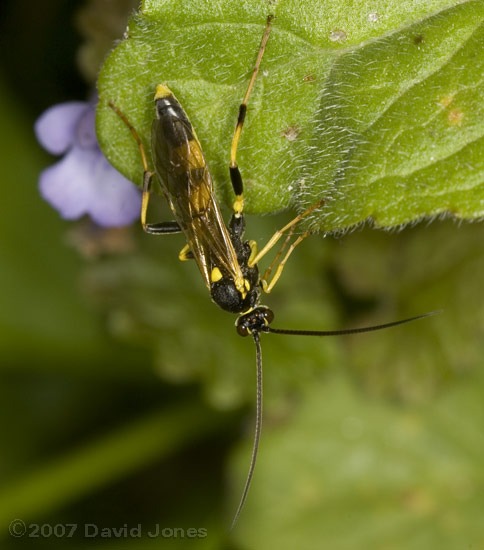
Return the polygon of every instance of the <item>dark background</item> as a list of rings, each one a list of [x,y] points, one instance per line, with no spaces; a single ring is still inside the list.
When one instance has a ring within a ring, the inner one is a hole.
[[[266,410],[262,454],[236,542],[227,542],[227,530],[242,487],[250,454],[255,386],[253,344],[236,336],[232,318],[211,304],[196,267],[176,261],[183,239],[149,239],[136,226],[120,233],[99,233],[84,221],[64,222],[37,194],[38,173],[55,161],[36,142],[32,128],[37,117],[53,103],[88,98],[94,84],[92,72],[76,60],[87,35],[76,14],[84,2],[50,0],[39,6],[5,0],[0,7],[0,86],[2,186],[0,225],[0,435],[0,535],[2,548],[109,547],[243,548],[264,547],[279,536],[289,545],[303,547],[309,536],[330,548],[477,548],[482,541],[482,460],[484,456],[482,358],[482,276],[484,261],[481,224],[458,225],[448,220],[392,233],[362,230],[338,239],[309,239],[298,251],[269,301],[283,327],[331,329],[382,322],[443,307],[443,315],[402,329],[363,337],[321,341],[268,337],[263,343],[266,379]],[[84,524],[102,527],[187,528],[207,529],[209,537],[121,539],[83,536]],[[10,536],[7,528],[15,518],[24,521],[31,535],[37,525],[79,525],[72,538],[61,536]],[[289,217],[248,219],[253,235],[269,235]],[[368,470],[362,457],[377,457]],[[359,419],[367,428],[359,440]],[[351,525],[359,527],[351,542]],[[112,25],[112,39],[121,27]]]

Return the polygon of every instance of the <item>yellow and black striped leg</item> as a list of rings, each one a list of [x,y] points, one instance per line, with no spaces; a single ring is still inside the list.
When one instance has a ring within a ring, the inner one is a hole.
[[[188,244],[183,247],[183,248],[179,253],[178,257],[180,261],[187,261],[191,259],[194,259],[194,256],[190,249]]]
[[[141,213],[141,223],[144,231],[150,234],[166,234],[179,233],[182,231],[177,221],[172,221],[146,224],[146,217],[150,194],[151,184],[153,173],[149,171],[145,150],[142,142],[136,130],[125,115],[113,102],[109,102],[110,107],[122,120],[126,124],[137,144],[139,149],[144,171],[143,180],[143,187]]]
[[[301,220],[323,204],[326,199],[322,199],[305,211],[297,216],[287,224],[280,230],[276,231],[272,237],[263,248],[259,251],[255,257],[251,257],[248,263],[249,267],[252,267],[258,263],[274,246],[279,240],[284,233],[294,227]],[[310,233],[308,232],[304,234],[306,236]]]
[[[231,146],[230,163],[229,167],[230,171],[230,176],[235,196],[235,200],[233,206],[235,216],[239,217],[243,210],[243,184],[241,175],[238,167],[236,158],[238,145],[247,110],[247,103],[255,81],[259,71],[260,65],[269,36],[273,15],[268,15],[265,31],[262,39],[257,58],[247,90],[242,103],[239,108],[238,118]]]
[[[308,236],[313,232],[308,231],[301,235],[292,243],[283,259],[279,264],[271,280],[268,282],[266,275],[269,275],[275,263],[274,261],[271,265],[269,269],[269,273],[266,272],[261,279],[262,287],[265,293],[270,293],[273,288],[280,277],[287,261],[290,256],[296,247]],[[289,240],[289,235],[276,258],[281,255],[280,254],[285,247]]]
[[[146,220],[151,188],[151,183],[153,176],[152,172],[145,171],[144,175],[143,188],[141,212],[141,223],[144,231],[149,234],[155,234],[157,235],[179,233],[182,231],[177,221],[171,221],[155,223],[147,223]]]

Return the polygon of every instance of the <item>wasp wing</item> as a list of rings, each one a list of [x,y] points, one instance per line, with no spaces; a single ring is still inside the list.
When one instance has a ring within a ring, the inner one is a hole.
[[[213,183],[198,140],[188,119],[175,98],[171,96],[173,100],[170,104],[171,109],[165,109],[164,113],[157,109],[158,118],[153,121],[152,130],[152,151],[156,174],[175,217],[186,237],[188,245],[199,267],[206,284],[210,289],[212,268],[217,267],[235,280],[241,278],[242,274],[232,242],[214,194]]]

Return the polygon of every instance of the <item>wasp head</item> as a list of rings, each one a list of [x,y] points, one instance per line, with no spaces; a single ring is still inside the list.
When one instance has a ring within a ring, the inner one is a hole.
[[[236,328],[239,335],[243,336],[247,336],[250,334],[254,334],[262,332],[267,332],[267,328],[274,318],[274,313],[267,306],[259,306],[238,318],[236,322]]]

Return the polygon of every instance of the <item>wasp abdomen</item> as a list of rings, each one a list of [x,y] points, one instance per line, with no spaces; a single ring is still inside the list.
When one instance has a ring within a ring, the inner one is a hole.
[[[163,138],[170,147],[177,148],[193,140],[194,136],[192,126],[185,112],[170,90],[165,85],[158,85],[155,96],[155,105],[157,117],[163,134]]]

